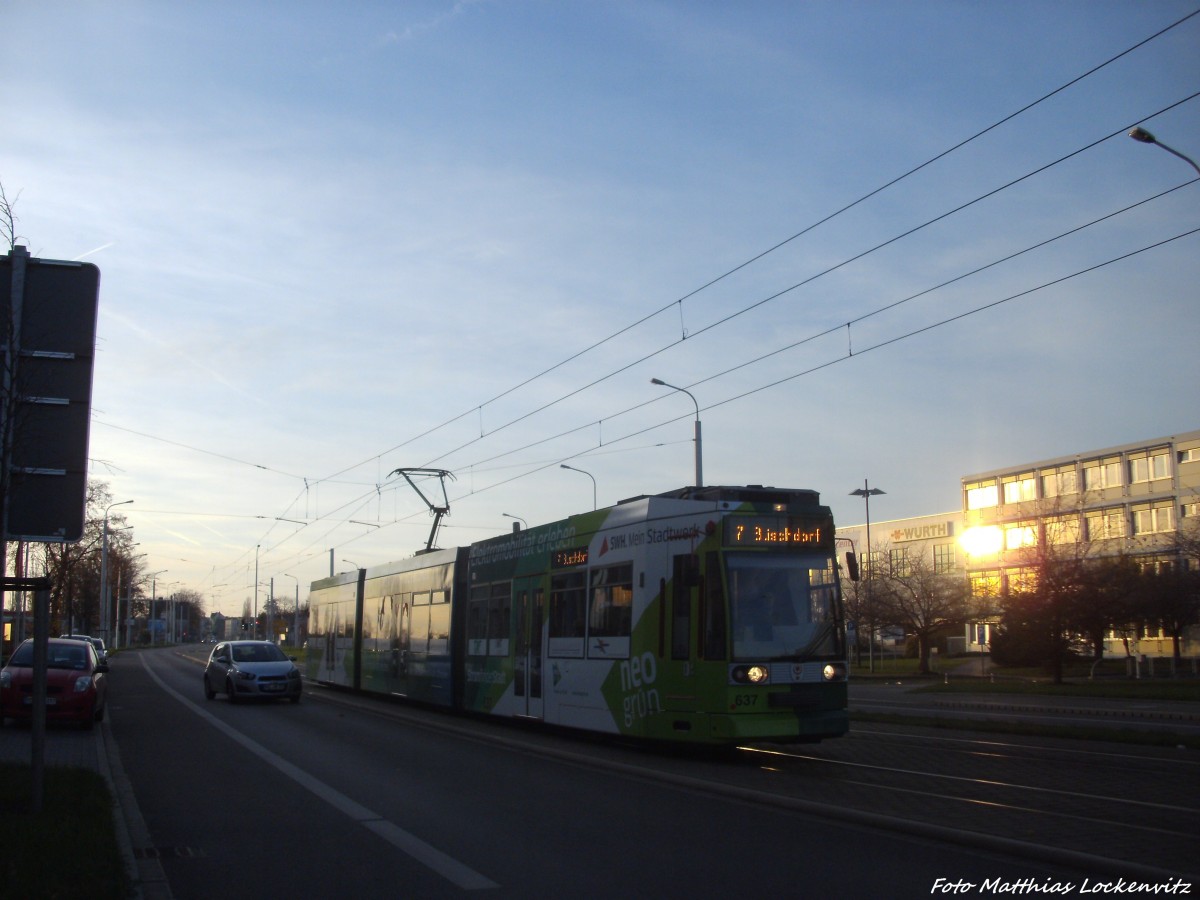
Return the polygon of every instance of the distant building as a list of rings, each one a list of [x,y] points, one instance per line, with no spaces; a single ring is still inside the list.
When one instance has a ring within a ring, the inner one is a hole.
[[[866,559],[866,525],[838,528],[838,537],[852,539],[865,569],[899,563],[906,554],[926,554],[937,570],[962,572],[975,596],[997,596],[1020,587],[1031,577],[1030,550],[1044,544],[1073,548],[1090,559],[1126,555],[1145,567],[1195,567],[1197,560],[1180,552],[1180,536],[1200,533],[1200,430],[992,470],[961,477],[962,510],[912,519],[871,522],[871,560]],[[951,650],[986,651],[994,620],[968,624],[962,644]],[[1171,640],[1151,627],[1138,642],[1136,654],[1171,656]],[[1190,656],[1200,649],[1194,634],[1184,652]]]

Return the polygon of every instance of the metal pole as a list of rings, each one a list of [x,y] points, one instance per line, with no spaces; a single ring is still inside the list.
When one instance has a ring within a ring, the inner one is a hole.
[[[693,401],[695,408],[695,423],[694,432],[695,454],[695,470],[696,488],[703,487],[702,458],[702,434],[699,405],[694,396],[688,390],[665,382],[657,378],[651,378],[651,383],[660,386],[664,386],[685,394]]]
[[[592,474],[584,470],[564,464],[560,464],[561,468],[581,473],[586,475],[593,481],[593,510],[598,509],[597,500],[597,491],[596,480]]]
[[[869,498],[873,495],[881,495],[885,492],[877,488],[870,488],[868,479],[864,479],[864,487],[851,492],[851,495],[863,497],[866,505],[866,530],[867,560],[866,583],[867,607],[870,618],[869,627],[869,671],[874,674],[874,658],[873,651],[875,624],[872,581],[873,577],[873,562],[871,550],[871,535],[869,505]]]

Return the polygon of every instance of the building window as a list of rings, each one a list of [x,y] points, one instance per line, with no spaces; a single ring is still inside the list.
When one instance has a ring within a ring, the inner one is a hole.
[[[1041,477],[1042,485],[1042,497],[1050,498],[1078,493],[1078,477],[1076,468],[1072,465],[1043,472]]]
[[[979,509],[998,506],[999,502],[998,486],[994,479],[989,481],[965,485],[965,489],[968,509]]]
[[[1027,522],[1019,522],[1017,523],[1009,523],[1004,525],[1005,549],[1014,550],[1037,545],[1037,527],[1035,523]]]
[[[1181,515],[1186,518],[1190,518],[1200,516],[1200,502],[1189,502],[1181,505]]]
[[[1076,515],[1047,517],[1044,521],[1046,539],[1049,544],[1056,545],[1076,544],[1080,542],[1081,531],[1080,526],[1080,518]]]
[[[905,577],[911,575],[911,566],[908,552],[906,548],[889,549],[889,556],[890,574],[895,577]]]
[[[955,545],[951,543],[933,545],[934,573],[941,574],[952,572],[956,568],[955,551]]]
[[[1173,531],[1175,527],[1174,514],[1174,504],[1170,502],[1153,504],[1141,504],[1132,508],[1133,534],[1138,535]]]
[[[1140,483],[1170,477],[1169,454],[1167,449],[1163,448],[1137,454],[1129,458],[1130,483]]]
[[[1085,462],[1083,466],[1084,488],[1088,491],[1092,491],[1119,486],[1121,485],[1121,466],[1119,458],[1114,457],[1108,459]]]
[[[1003,477],[1003,495],[1005,504],[1011,504],[1029,501],[1036,499],[1034,474],[1032,472],[1016,475]]]
[[[1032,568],[1007,569],[1006,576],[1009,593],[1031,593],[1037,588],[1037,570]]]
[[[1092,541],[1125,537],[1126,532],[1124,511],[1122,507],[1114,507],[1106,509],[1090,511],[1086,515],[1087,539]]]
[[[1178,451],[1178,463],[1200,462],[1200,447]]]
[[[994,598],[1000,596],[1001,582],[1001,574],[999,570],[989,570],[971,573],[969,577],[971,596],[979,598]]]

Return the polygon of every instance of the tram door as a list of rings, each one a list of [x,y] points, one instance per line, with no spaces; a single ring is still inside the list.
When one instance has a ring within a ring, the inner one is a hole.
[[[544,588],[539,578],[516,579],[513,584],[516,618],[514,677],[514,692],[517,703],[517,713],[541,719],[543,714],[543,629],[545,606]]]

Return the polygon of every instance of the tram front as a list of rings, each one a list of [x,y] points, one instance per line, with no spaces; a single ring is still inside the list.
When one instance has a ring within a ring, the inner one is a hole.
[[[795,502],[776,502],[766,511],[729,511],[721,522],[720,579],[728,623],[725,697],[728,715],[714,717],[714,730],[727,727],[733,740],[816,741],[848,732],[845,631],[835,550],[833,520],[828,508]],[[797,492],[810,499],[813,492]],[[710,569],[708,579],[718,575]]]

